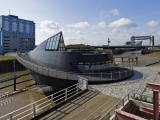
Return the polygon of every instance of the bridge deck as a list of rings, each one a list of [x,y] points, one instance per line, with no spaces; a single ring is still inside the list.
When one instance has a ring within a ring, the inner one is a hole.
[[[121,99],[110,96],[108,96],[104,94],[91,91],[86,91],[86,92],[78,96],[73,99],[70,100],[63,105],[61,106],[56,107],[56,108],[44,113],[37,117],[36,118],[36,119],[45,120],[57,119],[68,120],[82,120],[98,119],[101,117],[115,105],[115,104]]]

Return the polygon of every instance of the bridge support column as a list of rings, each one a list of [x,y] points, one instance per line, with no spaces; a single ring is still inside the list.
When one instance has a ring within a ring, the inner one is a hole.
[[[154,46],[154,36],[150,36],[150,46]],[[150,48],[153,49],[153,47]]]

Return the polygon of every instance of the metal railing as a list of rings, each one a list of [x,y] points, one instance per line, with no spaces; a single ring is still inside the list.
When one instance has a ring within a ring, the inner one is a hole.
[[[21,64],[30,69],[40,74],[44,74],[43,75],[52,77],[64,79],[77,80],[77,76],[79,76],[79,75],[86,78],[91,81],[96,81],[115,80],[124,79],[129,77],[133,75],[134,74],[133,67],[129,66],[127,70],[123,70],[116,72],[110,71],[110,73],[106,73],[102,72],[98,73],[83,73],[69,72],[57,70],[41,66],[42,65],[38,65],[30,62],[23,59],[17,55],[17,59]]]
[[[66,88],[55,93],[41,99],[30,104],[20,108],[14,111],[0,117],[0,119],[6,119],[11,120],[13,119],[20,120],[25,118],[30,119],[35,117],[43,112],[56,106],[58,102],[60,102],[64,100],[65,100],[69,99],[67,98],[75,94],[80,94],[78,93],[82,90],[88,89],[88,80],[85,78],[78,76],[78,81],[79,81],[78,83]]]
[[[131,62],[133,61],[127,62],[129,61],[124,61],[123,63],[119,61],[116,62],[118,66],[119,65],[127,66],[125,65],[139,66],[146,66],[160,62],[160,59],[157,59],[153,60],[148,60],[142,61],[138,61],[138,63],[134,62],[136,61]]]
[[[107,120],[105,119],[110,120],[111,116],[114,114],[115,110],[121,107],[122,106],[124,106],[125,101],[129,100],[131,98],[137,100],[146,102],[153,103],[153,97],[145,95],[143,95],[136,93],[129,92],[128,94],[127,94],[115,105],[106,113],[98,120],[104,120],[102,119]],[[114,119],[115,118],[111,119],[114,120]],[[159,100],[160,102],[160,97]]]

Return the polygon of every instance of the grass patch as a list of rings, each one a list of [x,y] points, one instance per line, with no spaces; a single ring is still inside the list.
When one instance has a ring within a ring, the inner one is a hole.
[[[0,58],[0,61],[12,60],[12,58]]]
[[[0,61],[1,61],[14,60],[14,57],[16,61],[16,57],[12,56],[0,56]]]
[[[153,52],[153,54],[158,55],[160,55],[160,52]]]

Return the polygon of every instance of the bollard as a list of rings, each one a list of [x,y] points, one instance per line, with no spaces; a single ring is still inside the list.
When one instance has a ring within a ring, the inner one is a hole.
[[[33,103],[33,117],[36,117],[36,109],[35,111],[36,107],[35,109],[35,103]]]
[[[128,101],[129,99],[129,93],[128,95]]]
[[[65,90],[65,100],[67,100],[67,87]]]
[[[53,104],[53,95],[51,95],[51,107],[53,108],[54,107]]]
[[[121,75],[119,70],[119,79],[121,79]]]

